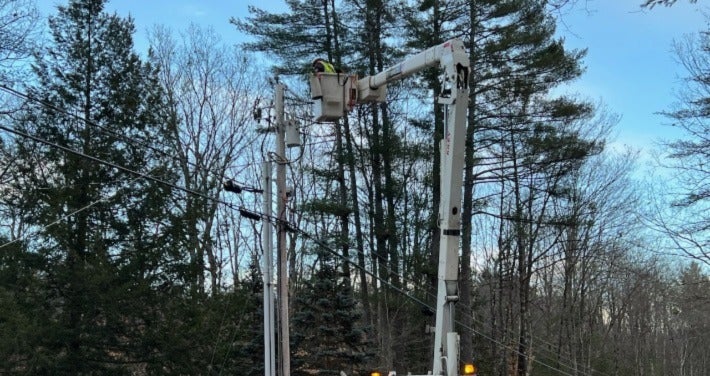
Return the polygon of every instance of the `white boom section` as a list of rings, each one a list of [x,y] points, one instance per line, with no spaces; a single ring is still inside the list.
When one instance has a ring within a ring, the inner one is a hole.
[[[439,253],[435,337],[433,367],[433,375],[455,376],[459,374],[459,337],[454,328],[454,304],[458,299],[458,276],[459,260],[462,188],[464,158],[469,87],[469,56],[460,40],[454,39],[419,53],[377,75],[365,77],[359,80],[357,86],[361,103],[381,99],[373,93],[382,92],[381,87],[392,81],[399,80],[438,64],[444,72],[442,83],[442,93],[437,97],[438,103],[445,106],[445,119],[444,136],[440,144],[441,161],[440,174],[441,193],[438,224],[440,228],[440,248]]]
[[[444,106],[444,135],[440,143],[441,163],[440,167],[441,181],[441,192],[438,222],[440,230],[440,248],[439,252],[433,375],[455,376],[459,374],[459,336],[454,330],[454,304],[458,299],[458,281],[462,188],[469,86],[469,56],[461,40],[453,39],[419,53],[378,74],[360,79],[355,83],[356,76],[331,73],[321,73],[310,76],[311,96],[314,100],[314,114],[317,121],[336,121],[344,116],[351,103],[384,102],[386,98],[386,84],[405,78],[423,70],[438,65],[443,70],[442,91],[437,98],[437,102]]]
[[[368,102],[378,100],[373,96],[368,96],[367,94],[380,88],[388,83],[402,79],[422,71],[423,69],[437,65],[444,69],[446,76],[443,81],[455,82],[457,79],[459,65],[465,68],[467,73],[469,68],[468,56],[461,41],[457,39],[453,39],[439,45],[430,48],[408,58],[404,61],[380,73],[373,76],[367,76],[358,80],[357,88],[360,95],[358,99],[361,102]],[[384,101],[383,97],[377,101]],[[466,83],[466,89],[468,89],[467,81]]]

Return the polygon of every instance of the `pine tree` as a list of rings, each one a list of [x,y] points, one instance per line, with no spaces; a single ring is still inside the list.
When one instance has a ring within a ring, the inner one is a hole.
[[[464,200],[470,200],[469,209],[475,204],[498,218],[499,233],[497,237],[499,253],[495,261],[499,265],[494,274],[499,287],[489,324],[494,338],[499,342],[515,347],[513,353],[494,343],[488,349],[496,374],[514,373],[524,375],[530,373],[531,339],[531,283],[537,260],[551,249],[544,239],[551,234],[550,223],[556,221],[549,209],[551,200],[560,192],[564,176],[578,169],[582,161],[601,150],[602,144],[584,138],[579,125],[593,113],[589,104],[564,97],[555,97],[549,94],[553,88],[579,76],[582,71],[580,63],[585,51],[570,51],[564,48],[564,41],[554,37],[555,23],[548,13],[545,1],[531,0],[478,1],[471,5],[471,50],[473,79],[471,109],[469,113],[469,139],[466,185],[477,184],[479,191],[474,197],[473,190],[467,191]],[[491,186],[496,186],[498,202],[490,200]],[[476,203],[476,197],[490,197]]]
[[[310,64],[315,57],[323,58],[348,71],[347,67],[343,66],[344,58],[344,51],[349,51],[346,47],[340,44],[345,39],[343,34],[347,32],[338,16],[335,0],[285,0],[290,12],[284,13],[270,13],[253,6],[248,7],[251,15],[244,20],[234,19],[230,20],[238,29],[250,35],[257,37],[258,41],[244,44],[244,48],[248,50],[268,53],[280,60],[281,64],[274,69],[277,73],[287,75],[307,73],[312,70]]]
[[[340,276],[338,272],[339,267],[331,254],[321,251],[318,255],[318,269],[305,285],[301,293],[295,300],[294,305],[293,326],[301,329],[292,335],[293,369],[294,375],[308,375],[316,372],[321,375],[339,375],[340,371],[361,373],[368,359],[372,354],[364,331],[360,323],[362,314],[353,297],[349,280]]]
[[[466,12],[471,2],[455,0],[451,1],[422,0],[415,2],[407,14],[408,29],[412,30],[406,42],[408,46],[420,50],[426,49],[444,42],[449,39],[462,37],[466,26],[469,22]],[[432,98],[427,98],[426,104],[432,108],[432,117],[420,121],[430,144],[429,149],[433,151],[427,156],[433,161],[429,187],[431,191],[432,205],[429,209],[428,230],[431,238],[426,263],[415,270],[428,274],[428,301],[434,306],[437,286],[437,271],[436,267],[438,263],[440,230],[438,226],[438,209],[441,191],[440,182],[440,144],[444,131],[444,109]],[[463,226],[464,239],[460,275],[460,301],[457,305],[457,320],[464,323],[464,327],[471,327],[466,308],[470,307],[469,291],[470,281],[468,277],[469,264],[463,264],[470,252],[465,243],[466,236],[470,231],[470,227]],[[441,92],[440,70],[437,66],[424,72],[421,85],[435,95]],[[461,360],[469,360],[470,354],[471,332],[464,330],[461,334]],[[462,217],[464,225],[471,215],[470,211],[465,211],[466,199],[464,198]],[[471,154],[470,150],[466,150],[468,158]],[[469,132],[474,126],[469,124]],[[433,347],[433,337],[430,345]],[[428,325],[434,325],[433,321]]]
[[[163,335],[152,330],[152,326],[165,317],[156,307],[160,295],[155,288],[168,291],[179,282],[182,257],[180,250],[169,246],[175,230],[169,206],[171,188],[127,172],[126,168],[169,181],[171,176],[167,145],[159,143],[167,133],[162,118],[164,106],[154,68],[142,61],[133,50],[132,37],[134,30],[132,20],[104,13],[105,0],[72,0],[48,21],[54,42],[38,55],[34,67],[37,85],[28,89],[35,100],[16,127],[44,142],[18,138],[18,159],[30,167],[26,179],[16,182],[28,214],[28,222],[38,233],[37,240],[28,244],[27,252],[40,256],[43,263],[33,266],[42,283],[41,296],[46,314],[39,325],[42,335],[34,350],[46,352],[27,367],[39,373],[66,374],[129,374],[159,360],[160,349],[153,348],[151,336]]]

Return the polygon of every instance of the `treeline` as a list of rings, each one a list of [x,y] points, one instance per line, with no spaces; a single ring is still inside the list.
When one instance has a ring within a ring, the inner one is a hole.
[[[647,188],[635,180],[635,153],[606,150],[617,117],[583,98],[568,96],[555,89],[581,75],[585,51],[569,50],[555,34],[557,7],[575,6],[565,1],[517,0],[464,1],[288,0],[284,11],[272,14],[253,7],[248,18],[231,20],[237,30],[253,37],[255,42],[233,47],[211,30],[192,26],[179,32],[156,26],[150,33],[150,49],[143,58],[134,50],[134,22],[105,11],[106,0],[71,0],[48,19],[49,35],[32,34],[40,20],[27,0],[0,0],[1,38],[23,36],[23,44],[2,43],[0,131],[0,371],[9,374],[263,374],[262,224],[249,217],[263,217],[260,162],[274,158],[274,111],[272,99],[274,76],[287,84],[286,117],[300,123],[304,145],[287,152],[289,196],[287,202],[292,374],[363,375],[375,369],[422,374],[431,368],[433,311],[438,256],[439,142],[444,132],[444,112],[434,99],[441,89],[436,69],[389,87],[388,103],[361,106],[337,124],[313,124],[304,80],[315,57],[325,58],[349,73],[374,74],[416,52],[455,37],[465,41],[472,69],[463,189],[460,298],[456,318],[461,340],[461,359],[477,364],[481,375],[702,375],[710,360],[710,329],[706,239],[700,226],[700,252],[685,252],[694,260],[664,257],[665,243],[679,233],[651,231]],[[239,194],[222,190],[227,180],[240,187]],[[272,75],[264,70],[260,59],[273,66]]]

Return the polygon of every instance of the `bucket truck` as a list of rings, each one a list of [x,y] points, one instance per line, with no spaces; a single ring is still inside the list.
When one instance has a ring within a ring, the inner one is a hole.
[[[423,51],[376,75],[359,78],[354,75],[323,73],[312,75],[310,79],[311,96],[314,101],[314,114],[317,122],[336,121],[345,115],[356,104],[386,101],[386,84],[408,77],[429,67],[439,66],[442,71],[442,91],[437,97],[437,102],[445,107],[444,136],[440,143],[441,162],[440,171],[441,194],[438,215],[438,225],[440,229],[440,252],[439,250],[435,334],[432,374],[450,376],[475,373],[475,367],[468,365],[459,370],[459,337],[454,328],[454,305],[458,299],[458,274],[460,234],[461,196],[469,89],[469,57],[461,40],[453,39]]]

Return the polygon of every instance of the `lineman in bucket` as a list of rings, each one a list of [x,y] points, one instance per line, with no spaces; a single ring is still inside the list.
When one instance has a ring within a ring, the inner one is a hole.
[[[313,68],[316,73],[342,73],[341,69],[336,69],[331,63],[321,58],[318,58],[314,60],[312,64]]]

